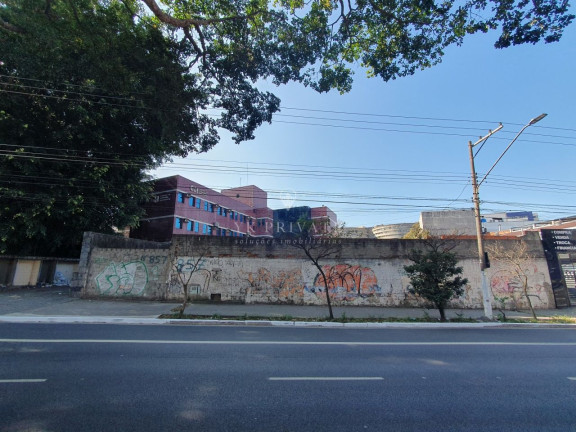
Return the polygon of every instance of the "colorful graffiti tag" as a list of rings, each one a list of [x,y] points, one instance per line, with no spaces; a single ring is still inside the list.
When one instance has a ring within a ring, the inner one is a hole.
[[[97,288],[100,295],[115,296],[142,296],[148,283],[148,270],[146,264],[141,261],[131,261],[133,262],[119,263],[111,262],[102,272],[97,275],[95,279]]]
[[[504,307],[511,309],[517,309],[527,307],[522,280],[516,275],[508,271],[498,271],[490,278],[490,287],[496,300],[503,304]],[[531,301],[536,304],[542,302],[544,292],[544,288],[540,283],[532,284],[528,287],[530,295]]]
[[[377,277],[372,269],[358,265],[340,264],[334,266],[326,265],[321,267],[326,277],[331,297],[334,301],[347,302],[353,302],[360,298],[365,299],[382,295],[382,290],[378,283]],[[319,272],[315,279],[312,287],[304,288],[310,293],[318,295],[324,291],[325,287],[323,277]]]

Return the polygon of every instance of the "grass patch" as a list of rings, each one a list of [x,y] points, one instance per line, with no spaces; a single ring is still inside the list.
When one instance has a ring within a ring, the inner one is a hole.
[[[498,321],[508,323],[536,323],[559,324],[576,324],[576,317],[561,315],[553,315],[555,316],[544,317],[540,317],[536,320],[532,318],[509,318],[503,319],[502,316],[498,317]]]
[[[163,314],[158,317],[164,319],[214,320],[233,321],[281,321],[304,322],[327,322],[350,323],[436,323],[440,322],[438,319],[427,316],[419,318],[400,318],[396,317],[380,318],[375,317],[361,318],[354,318],[343,315],[342,317],[331,319],[328,317],[318,317],[312,318],[294,317],[290,315],[274,316],[251,316],[246,314],[239,316],[224,316],[216,314],[212,315],[204,315],[186,314],[181,317],[177,314]],[[449,320],[446,322],[468,322],[473,323],[478,321],[474,319],[470,318],[457,317]]]

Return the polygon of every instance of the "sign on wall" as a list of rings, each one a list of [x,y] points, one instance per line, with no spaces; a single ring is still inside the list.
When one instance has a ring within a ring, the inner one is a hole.
[[[574,271],[576,259],[576,234],[575,230],[558,230],[551,229],[547,230],[541,230],[540,233],[549,270],[554,295],[556,303],[556,307],[570,307],[571,303],[570,299],[572,290],[573,302],[576,297],[576,286],[567,286],[569,284],[574,285]]]

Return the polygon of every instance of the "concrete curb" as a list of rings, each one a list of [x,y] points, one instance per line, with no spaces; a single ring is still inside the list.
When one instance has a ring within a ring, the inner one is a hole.
[[[362,329],[407,328],[434,328],[438,329],[473,328],[576,328],[576,324],[540,323],[513,323],[491,322],[463,323],[418,323],[396,322],[374,323],[349,323],[302,321],[278,321],[256,320],[212,320],[168,319],[137,317],[130,318],[101,316],[0,316],[0,323],[32,323],[79,324],[119,324],[142,325],[177,325],[200,326],[240,326],[253,327],[257,326],[311,328],[315,327],[328,328]]]

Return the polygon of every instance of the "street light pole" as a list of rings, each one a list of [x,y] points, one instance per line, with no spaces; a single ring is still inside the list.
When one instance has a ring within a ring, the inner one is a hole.
[[[485,141],[491,136],[503,128],[502,123],[494,131],[490,131],[486,136],[482,137],[474,144],[469,140],[469,153],[472,177],[473,195],[476,228],[477,244],[481,276],[481,285],[484,313],[486,319],[492,320],[493,318],[491,299],[487,284],[485,272],[486,265],[483,241],[483,236],[481,219],[479,195],[479,185],[477,181],[477,177],[475,167],[473,148],[480,143]]]
[[[485,141],[491,136],[503,127],[501,123],[495,130],[473,143],[469,140],[469,155],[471,167],[474,206],[476,226],[476,232],[478,249],[478,253],[481,275],[481,284],[484,312],[485,319],[493,320],[493,314],[490,294],[488,287],[485,271],[486,267],[486,258],[484,249],[481,216],[480,210],[479,189],[480,186],[516,140],[524,131],[527,127],[531,126],[544,118],[548,114],[542,114],[532,119],[520,130],[504,151],[484,176],[480,182],[478,182],[475,167],[473,148],[477,145]]]

